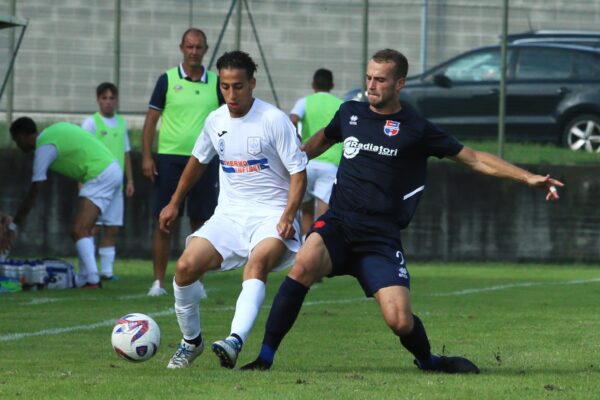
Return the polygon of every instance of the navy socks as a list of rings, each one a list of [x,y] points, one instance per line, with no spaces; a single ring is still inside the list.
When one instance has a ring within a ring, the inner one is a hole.
[[[309,288],[290,278],[287,276],[281,285],[277,294],[274,299],[267,321],[263,344],[259,356],[260,359],[269,364],[272,364],[276,351],[284,337],[292,327],[298,315]]]
[[[408,335],[399,336],[402,344],[408,351],[412,353],[421,365],[426,368],[431,366],[435,362],[435,358],[431,353],[430,344],[424,327],[421,321],[417,316],[413,314],[414,324],[412,331]]]

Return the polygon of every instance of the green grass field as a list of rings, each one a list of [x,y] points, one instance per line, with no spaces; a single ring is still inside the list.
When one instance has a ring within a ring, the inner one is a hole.
[[[172,309],[173,297],[149,298],[145,295],[150,279],[150,261],[127,261],[117,267],[121,280],[107,283],[103,290],[50,290],[0,295],[0,399],[53,399],[58,398],[115,399],[329,399],[594,399],[600,392],[600,315],[598,308],[600,289],[600,268],[577,265],[466,264],[415,264],[411,266],[414,308],[427,327],[434,352],[467,356],[478,364],[483,373],[475,376],[453,376],[419,372],[412,364],[412,359],[386,327],[374,301],[365,299],[357,284],[350,278],[327,279],[310,291],[297,323],[282,345],[272,370],[265,372],[245,372],[223,369],[209,349],[189,369],[172,371],[165,368],[181,336]],[[161,327],[162,341],[158,354],[146,363],[134,364],[118,358],[110,346],[110,333],[114,319],[130,312],[142,312],[153,316]],[[227,336],[242,275],[238,272],[210,274],[205,281],[210,296],[202,304],[203,334],[208,343]],[[253,359],[259,349],[269,305],[284,273],[271,275],[266,304],[238,362],[238,367]]]

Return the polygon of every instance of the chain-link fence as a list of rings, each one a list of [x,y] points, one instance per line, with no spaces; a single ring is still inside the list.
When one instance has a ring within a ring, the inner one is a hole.
[[[51,120],[66,119],[76,122],[96,110],[94,89],[99,82],[118,80],[120,88],[120,110],[129,117],[131,126],[140,126],[157,76],[180,61],[181,57],[178,47],[182,32],[191,25],[205,30],[211,47],[204,61],[207,65],[233,0],[124,0],[120,1],[88,0],[16,1],[16,15],[28,18],[30,23],[15,66],[13,103],[15,115],[31,114]],[[502,0],[370,0],[247,0],[248,8],[242,7],[238,25],[238,7],[234,7],[218,53],[235,49],[238,36],[241,49],[250,53],[259,65],[256,95],[271,103],[275,100],[266,75],[265,61],[268,65],[280,107],[288,112],[296,99],[309,93],[312,74],[317,68],[326,67],[333,71],[336,83],[333,93],[342,97],[347,90],[360,86],[363,78],[363,17],[368,3],[368,54],[386,46],[405,52],[411,63],[411,73],[420,73],[425,63],[430,66],[469,48],[498,42],[502,24]],[[532,29],[595,29],[600,21],[600,0],[510,0],[509,32],[521,32]],[[9,97],[6,92],[0,102],[0,122],[4,119]],[[8,14],[15,0],[1,0],[0,14]],[[3,65],[10,44],[6,37],[0,37]],[[120,20],[120,41],[115,38],[115,18]],[[258,40],[252,29],[250,16],[255,24]],[[260,57],[258,42],[264,51],[264,60]]]

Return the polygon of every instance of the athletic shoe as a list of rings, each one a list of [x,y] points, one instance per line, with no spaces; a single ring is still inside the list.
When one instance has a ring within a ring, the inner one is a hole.
[[[256,360],[241,367],[240,370],[244,370],[248,371],[252,370],[261,371],[269,370],[271,368],[271,364],[267,363],[263,360],[261,358],[257,358]]]
[[[239,354],[241,351],[241,345],[237,340],[233,339],[226,339],[217,341],[212,344],[212,349],[219,359],[222,367],[231,369],[234,368]]]
[[[428,366],[423,366],[416,360],[414,360],[415,365],[420,369],[424,371],[428,371],[446,373],[451,373],[449,374],[458,373],[460,374],[471,373],[479,374],[480,370],[473,362],[465,358],[456,356],[433,356],[433,362]]]
[[[102,289],[102,285],[101,281],[96,282],[98,283],[92,283],[88,282],[86,283],[82,286],[79,288],[86,289]]]
[[[101,275],[100,278],[101,281],[118,281],[119,279],[120,278],[116,275],[107,276],[105,275]]]
[[[157,297],[167,295],[167,291],[164,288],[160,287],[160,282],[157,280],[155,280],[152,285],[147,294],[148,296],[153,297]]]
[[[182,339],[175,354],[172,357],[167,366],[168,369],[176,369],[189,367],[196,358],[201,355],[204,349],[204,340],[197,346],[189,343]]]

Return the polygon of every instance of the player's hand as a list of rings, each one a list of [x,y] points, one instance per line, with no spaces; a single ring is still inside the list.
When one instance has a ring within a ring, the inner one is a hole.
[[[162,209],[159,215],[159,226],[160,230],[170,235],[170,225],[178,216],[179,208],[170,203]]]
[[[277,225],[277,231],[280,236],[284,239],[292,239],[296,233],[295,229],[293,225],[293,218],[292,220],[282,217]]]
[[[565,185],[562,182],[550,177],[550,175],[544,175],[546,176],[538,175],[534,175],[528,178],[528,184],[533,187],[538,187],[542,188],[547,191],[546,198],[547,201],[554,201],[559,199],[560,197],[558,193],[558,187],[562,187]]]
[[[126,187],[125,193],[127,197],[132,197],[135,191],[135,188],[133,182],[128,181]]]
[[[152,157],[153,156],[144,156],[142,160],[142,174],[147,178],[154,182],[154,177],[159,174],[158,173],[155,163]]]
[[[9,216],[4,216],[2,219],[2,228],[0,231],[0,253],[8,253],[17,239],[18,235],[18,231],[16,227],[10,228],[12,224],[12,218]]]

